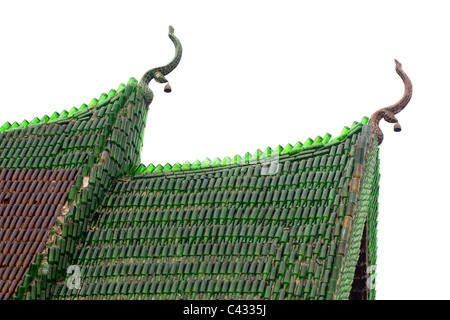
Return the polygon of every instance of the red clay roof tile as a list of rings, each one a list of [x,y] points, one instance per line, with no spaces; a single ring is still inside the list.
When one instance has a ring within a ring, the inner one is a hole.
[[[0,175],[0,299],[7,299],[13,295],[34,258],[35,254],[43,251],[51,228],[55,225],[58,216],[67,198],[67,194],[71,186],[75,181],[75,176],[81,172],[77,169],[69,170],[58,170],[52,171],[48,170],[18,169],[1,169]]]

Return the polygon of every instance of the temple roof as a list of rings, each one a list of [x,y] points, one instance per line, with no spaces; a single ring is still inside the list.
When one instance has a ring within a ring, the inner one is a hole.
[[[133,78],[86,105],[28,121],[5,123],[0,129],[0,254],[0,299],[286,299],[366,299],[375,297],[375,289],[367,286],[367,266],[376,263],[376,235],[378,180],[378,147],[383,139],[377,123],[382,119],[397,123],[395,115],[408,103],[410,96],[368,118],[354,122],[333,139],[329,133],[305,141],[234,156],[171,164],[146,165],[139,163],[145,125],[153,94],[148,85],[151,80],[166,84],[166,77],[180,62],[182,51],[181,45],[170,26],[169,36],[175,46],[175,56],[169,64],[147,71],[139,82]],[[396,61],[397,72],[402,76],[401,65]],[[168,84],[164,91],[171,92]]]

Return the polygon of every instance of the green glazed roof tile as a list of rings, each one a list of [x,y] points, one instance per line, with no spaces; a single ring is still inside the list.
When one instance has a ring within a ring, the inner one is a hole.
[[[69,112],[65,110],[64,110],[60,113],[60,117],[68,116],[69,114]]]
[[[284,149],[279,145],[278,145],[274,148],[273,148],[272,152],[272,156],[278,156],[282,153]]]
[[[280,153],[281,155],[288,154],[290,150],[294,149],[293,148],[293,147],[289,142]],[[301,148],[301,145],[300,146]]]
[[[369,121],[369,118],[366,116],[364,116],[360,122],[362,125],[367,125]]]
[[[209,168],[211,166],[212,162],[209,158],[207,158],[202,162],[200,167],[203,169],[205,168]]]
[[[40,119],[39,123],[44,123],[50,120],[50,118],[46,115],[45,115]]]
[[[182,166],[181,165],[181,164],[177,162],[177,163],[174,164],[172,168],[173,171],[180,171]]]
[[[50,118],[49,120],[51,121],[52,120],[58,119],[57,118],[61,115],[57,112],[54,112]]]
[[[192,164],[191,169],[193,169],[193,170],[201,168],[201,164],[202,165],[200,161],[199,160],[195,160]]]
[[[6,122],[0,129],[0,133],[3,132],[11,127],[11,124],[8,122]]]
[[[349,131],[348,135],[352,135],[357,132],[361,130],[362,126],[362,124],[358,123],[356,125],[352,126],[351,130]]]
[[[251,154],[248,152],[246,153],[245,153],[243,157],[239,159],[239,164],[246,164],[250,162],[251,158]]]
[[[146,166],[142,164],[141,163],[135,172],[135,174],[139,174],[143,173],[146,169]]]
[[[85,104],[82,104],[78,110],[79,111],[81,111],[86,109],[89,107]]]
[[[133,77],[131,77],[128,82],[127,85],[134,85],[138,84],[138,81]]]
[[[88,108],[92,108],[93,107],[99,103],[99,102],[100,101],[95,98],[93,98],[90,103],[89,102]]]
[[[318,144],[322,142],[323,138],[321,136],[317,136],[313,142],[312,144]]]
[[[219,158],[217,157],[211,162],[210,166],[214,168],[215,167],[220,167],[220,166],[222,162],[223,161]]]
[[[350,130],[350,128],[346,126],[345,125],[340,134],[341,135],[347,135]]]
[[[121,83],[118,88],[117,91],[117,93],[121,92],[125,87],[126,85],[122,83]]]
[[[249,158],[249,162],[253,162],[251,163],[258,161],[262,153],[262,151],[258,149],[252,154],[252,155],[250,159]]]
[[[192,169],[191,168],[191,166],[190,162],[186,161],[181,167],[182,172],[183,171]]]
[[[304,146],[301,142],[297,142],[288,152],[290,154],[292,154],[300,152],[304,150]],[[312,142],[312,140],[308,138],[308,140],[304,143],[310,142],[309,144],[313,143]],[[306,147],[308,145],[307,143]]]
[[[107,97],[107,99],[112,97],[118,92],[116,90],[112,89],[111,89],[108,94]]]
[[[27,120],[23,120],[18,127],[25,128],[29,125],[29,122]]]
[[[67,115],[68,118],[69,116],[69,118],[75,114],[77,111],[78,113],[78,109],[76,107],[72,107]]]
[[[226,158],[222,159],[221,165],[223,166],[226,166],[232,163],[232,159],[231,158],[227,156],[228,157],[224,157]]]
[[[315,142],[310,138],[308,138],[303,145],[303,148],[307,147],[313,144]]]
[[[323,145],[322,140],[323,140],[321,136],[317,136],[313,142],[311,144],[310,141],[312,139],[308,139],[303,146],[303,149],[306,150],[316,149],[322,147]]]
[[[350,130],[354,128],[359,125],[359,122],[355,121],[352,123],[351,129],[350,127]]]
[[[272,149],[269,147],[267,147],[265,151],[258,157],[261,159],[265,159],[269,158],[272,153]]]
[[[328,144],[328,143],[330,140],[332,136],[330,135],[332,134],[326,133],[324,136],[323,141],[322,139],[322,144],[324,145]]]
[[[107,99],[108,97],[109,96],[105,93],[102,93],[98,100],[98,104],[99,103]]]

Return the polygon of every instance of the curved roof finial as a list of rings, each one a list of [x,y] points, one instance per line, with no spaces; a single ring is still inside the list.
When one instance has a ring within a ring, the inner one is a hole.
[[[174,70],[177,66],[181,59],[182,53],[182,47],[180,42],[174,34],[174,28],[171,26],[169,26],[169,32],[168,36],[172,41],[175,47],[175,55],[171,62],[164,66],[154,68],[146,72],[140,80],[138,85],[142,88],[144,97],[146,101],[147,106],[150,104],[153,98],[153,93],[149,86],[149,82],[153,79],[159,83],[169,83],[165,76]],[[171,91],[169,84],[167,84],[164,91],[167,92]]]
[[[383,134],[379,126],[379,122],[383,119],[390,123],[395,123],[394,127],[394,131],[397,132],[401,131],[401,127],[395,115],[404,109],[409,102],[411,98],[412,94],[412,84],[409,78],[406,74],[402,69],[402,65],[399,61],[395,60],[396,66],[396,73],[400,76],[404,83],[405,88],[403,97],[396,103],[390,106],[378,110],[370,117],[369,123],[372,127],[372,133],[376,134],[378,139],[378,145],[382,144],[383,138]]]

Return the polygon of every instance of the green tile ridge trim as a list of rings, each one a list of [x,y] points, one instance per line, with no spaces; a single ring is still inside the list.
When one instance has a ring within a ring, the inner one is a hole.
[[[344,127],[341,133],[338,137],[331,139],[331,134],[327,133],[323,137],[317,136],[313,141],[310,137],[304,143],[298,142],[293,146],[289,143],[284,147],[278,146],[274,148],[267,147],[263,153],[259,148],[253,154],[247,153],[242,157],[236,154],[233,158],[227,157],[221,159],[217,157],[212,162],[209,157],[201,162],[197,160],[191,164],[188,160],[180,167],[176,166],[176,171],[185,171],[221,167],[227,167],[235,165],[252,164],[268,162],[281,156],[286,155],[299,155],[329,147],[337,144],[349,137],[360,131],[362,127],[368,123],[369,118],[364,116],[360,122],[354,121],[351,127]],[[142,164],[133,168],[130,172],[130,176],[139,175],[149,175],[161,172],[162,169],[166,172],[174,171],[171,164],[167,163],[165,166],[150,164],[146,167]]]
[[[369,212],[374,179],[376,178],[375,173],[377,169],[379,148],[375,135],[371,142],[370,149],[367,156],[366,162],[361,178],[359,193],[357,201],[355,195],[354,202],[356,206],[356,211],[353,218],[350,214],[348,220],[343,222],[350,227],[350,237],[348,241],[348,246],[345,250],[345,258],[340,277],[337,284],[337,288],[335,298],[338,300],[348,300],[352,286],[356,265],[359,257],[361,240],[365,223]],[[360,175],[355,165],[352,182],[356,175]],[[359,138],[363,137],[363,140],[367,138],[365,132]],[[364,126],[368,129],[363,131],[371,131],[369,126]],[[354,161],[359,161],[356,157]]]
[[[97,109],[108,104],[113,98],[123,91],[126,86],[122,83],[118,87],[117,91],[112,89],[109,91],[109,95],[105,98],[103,97],[107,94],[102,93],[99,99],[93,98],[89,104],[90,105],[82,104],[80,108],[72,107],[68,113],[65,109],[60,113],[54,112],[51,117],[45,115],[41,118],[36,117],[29,122],[27,120],[23,120],[19,125],[16,121],[12,124],[8,122],[4,123],[0,128],[0,133],[10,131],[17,129],[26,128],[32,125],[39,125],[45,123],[49,124],[67,120],[72,118],[76,119],[82,114],[86,112],[90,109],[95,107]],[[132,82],[137,83],[137,80],[134,78],[130,78],[129,83]]]

